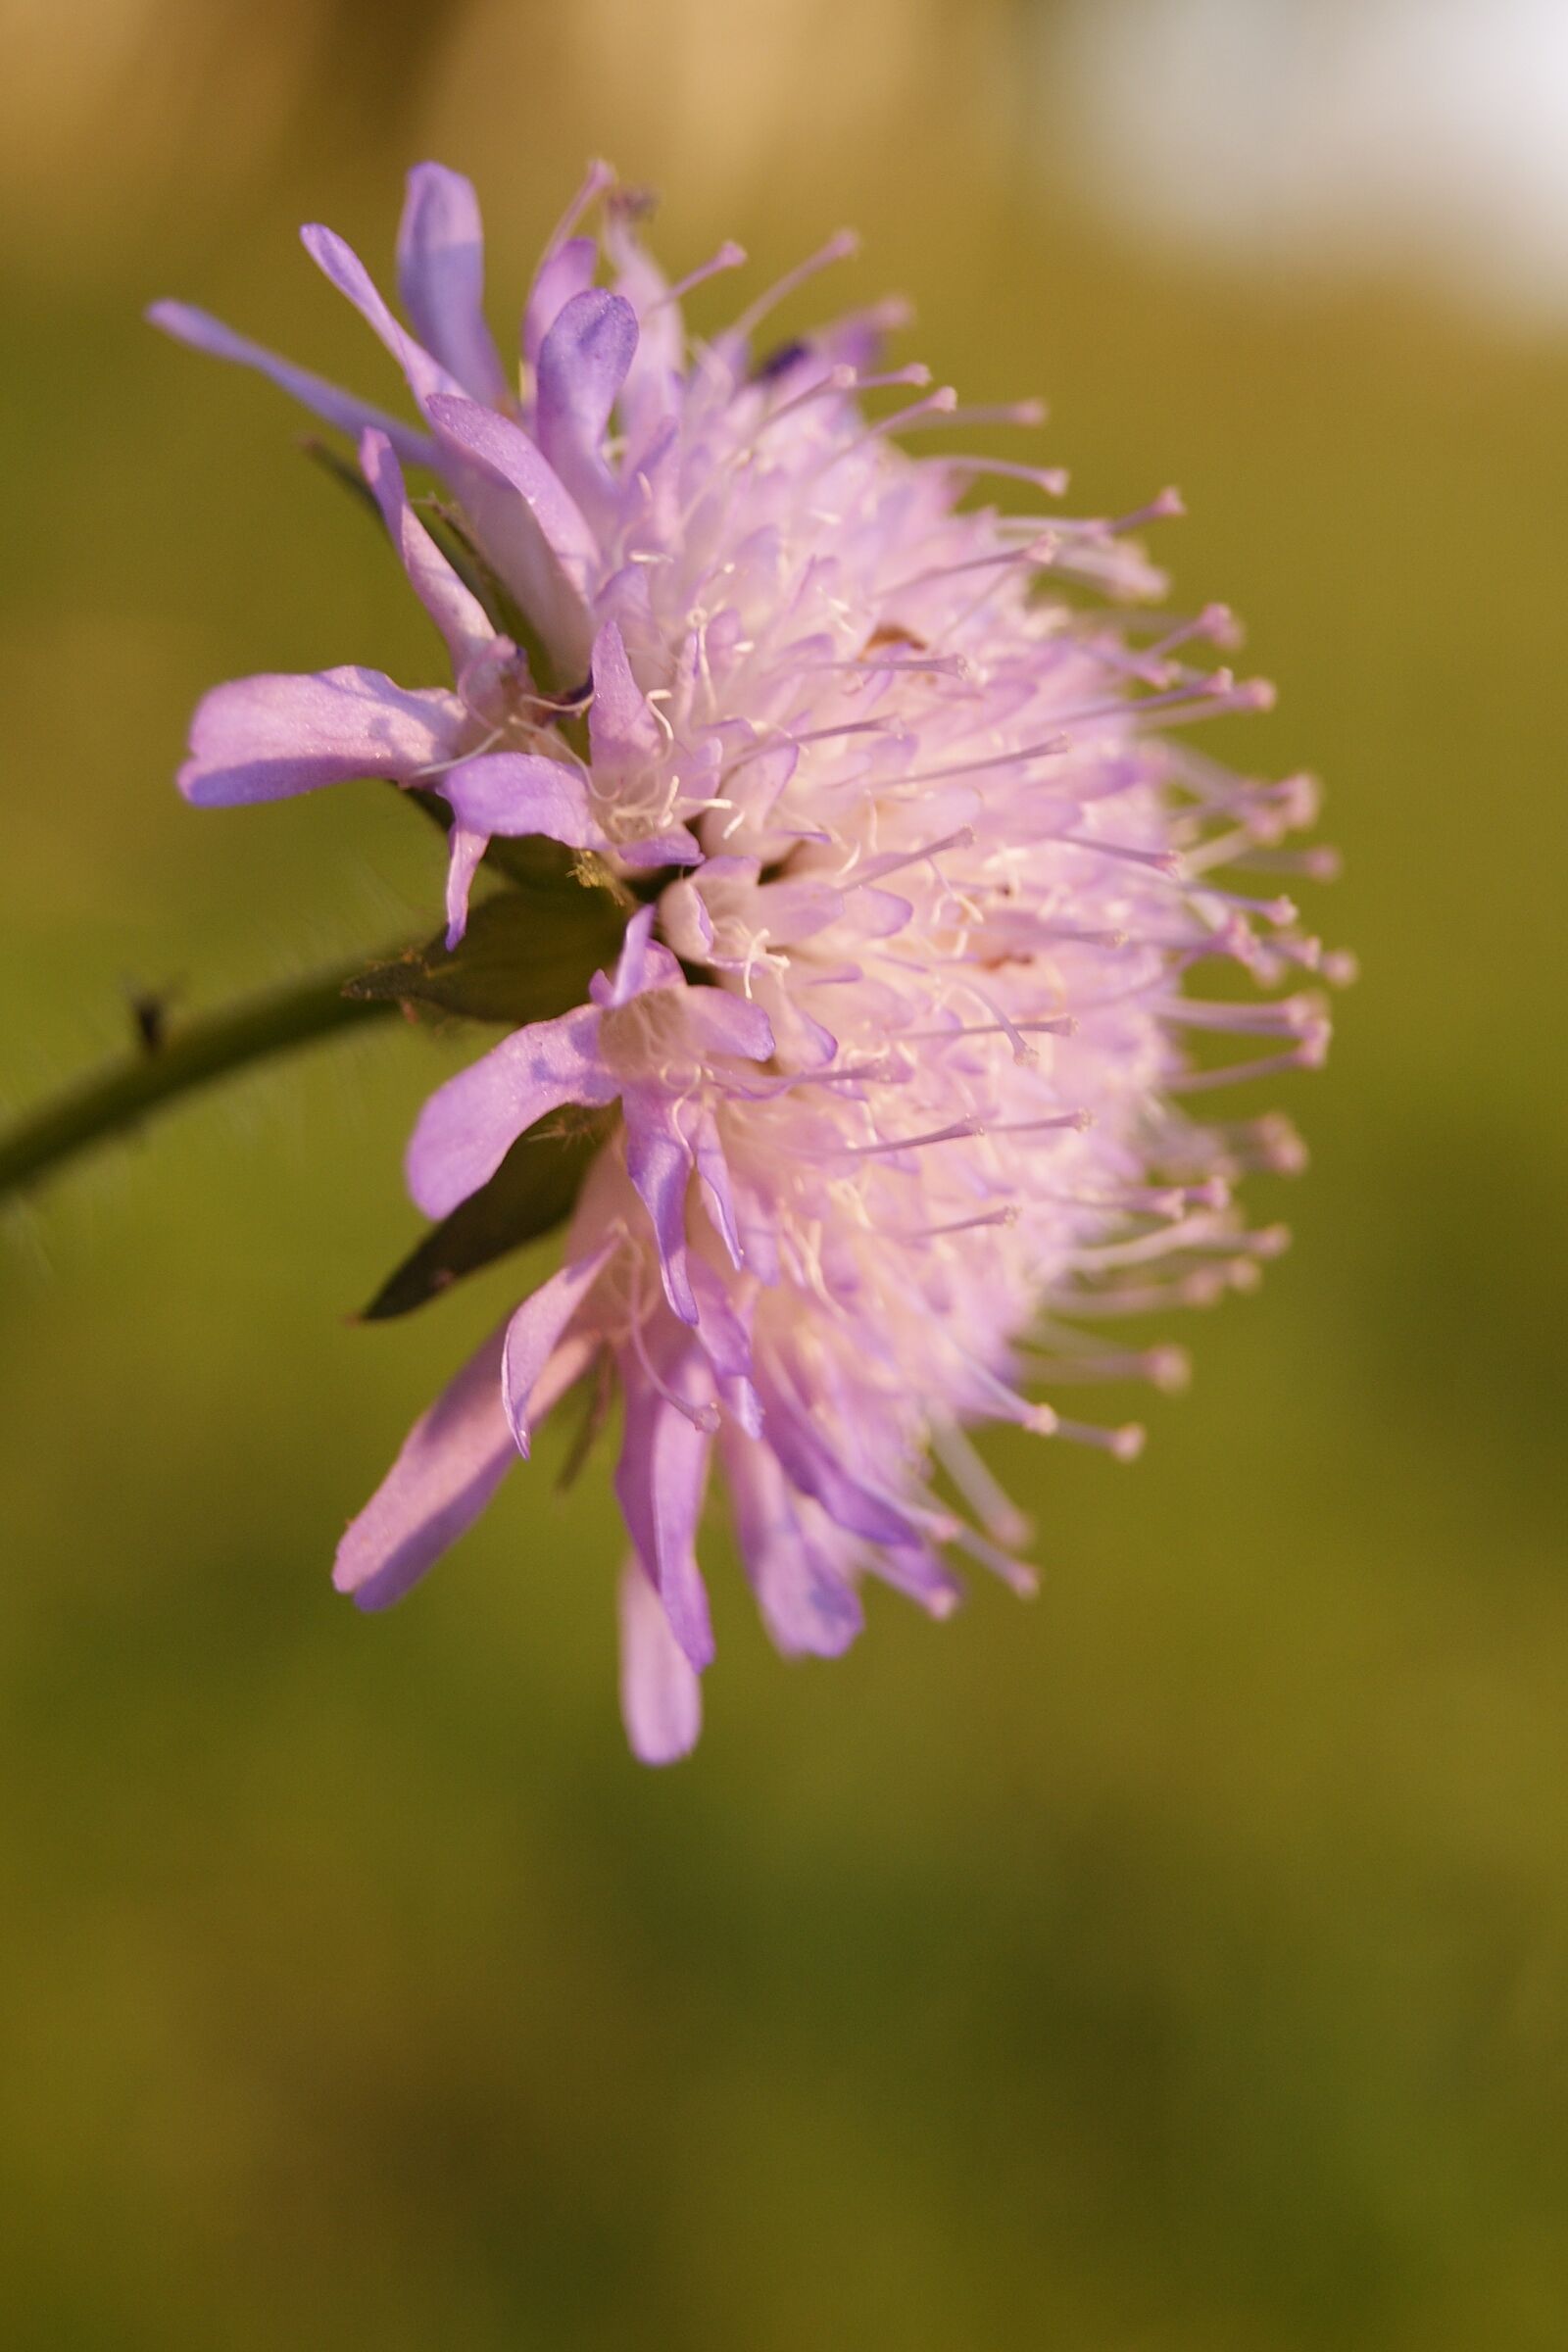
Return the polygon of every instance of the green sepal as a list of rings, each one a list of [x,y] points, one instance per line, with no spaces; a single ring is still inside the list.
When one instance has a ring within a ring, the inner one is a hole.
[[[389,1319],[409,1312],[441,1295],[458,1280],[550,1231],[570,1213],[590,1163],[613,1126],[614,1112],[586,1115],[568,1125],[559,1116],[539,1123],[514,1142],[493,1178],[427,1235],[385,1283],[362,1314],[364,1320]]]
[[[314,435],[300,437],[298,446],[303,454],[331,479],[348,492],[357,504],[365,508],[379,529],[384,529],[384,518],[374,492],[358,468],[334,446]]]
[[[624,928],[624,915],[608,890],[574,887],[568,871],[564,885],[516,884],[479,902],[471,910],[465,939],[451,952],[440,936],[386,962],[372,965],[347,982],[344,994],[360,1000],[389,1000],[514,1027],[554,1018],[584,1003],[592,975],[615,961]],[[512,847],[556,849],[559,845],[518,843]]]

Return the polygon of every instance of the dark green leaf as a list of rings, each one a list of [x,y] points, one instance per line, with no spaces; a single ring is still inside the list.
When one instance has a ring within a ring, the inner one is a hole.
[[[431,1232],[391,1276],[365,1310],[365,1320],[388,1319],[411,1311],[445,1292],[455,1281],[550,1231],[570,1213],[589,1164],[612,1125],[612,1114],[598,1114],[569,1127],[555,1120],[544,1121],[518,1139],[491,1180]]]
[[[466,938],[450,953],[440,937],[388,962],[373,965],[348,983],[346,995],[425,1004],[467,1017],[516,1026],[558,1016],[586,1001],[589,980],[597,970],[615,961],[624,919],[608,891],[573,887],[569,881],[553,887],[518,886],[501,891],[473,907]]]

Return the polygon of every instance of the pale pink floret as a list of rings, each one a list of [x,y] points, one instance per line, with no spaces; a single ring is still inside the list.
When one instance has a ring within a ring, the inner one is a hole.
[[[690,345],[674,300],[599,169],[539,266],[512,382],[482,321],[478,211],[466,183],[428,165],[412,175],[398,263],[410,336],[338,239],[312,229],[306,243],[404,367],[422,422],[399,427],[181,309],[157,314],[175,334],[270,371],[332,422],[351,426],[408,575],[448,644],[455,687],[409,691],[366,670],[222,687],[201,707],[182,785],[199,802],[263,798],[369,772],[439,791],[453,808],[452,936],[488,837],[529,831],[598,852],[651,894],[584,1006],[513,1035],[431,1098],[409,1152],[415,1199],[441,1217],[487,1181],[519,1132],[573,1105],[618,1115],[575,1210],[563,1262],[426,1415],[340,1549],[336,1582],[368,1607],[398,1597],[472,1519],[566,1388],[608,1362],[625,1402],[616,1489],[633,1545],[621,1597],[623,1712],[637,1753],[662,1762],[694,1741],[712,1639],[695,1542],[715,1455],[763,1622],[786,1653],[835,1655],[858,1633],[867,1574],[942,1615],[958,1598],[955,1546],[1026,1590],[1025,1528],[964,1434],[996,1418],[1131,1454],[1140,1434],[1066,1418],[1035,1394],[1099,1376],[1178,1385],[1178,1352],[1106,1346],[1102,1323],[1248,1285],[1278,1240],[1246,1232],[1229,1196],[1249,1165],[1292,1166],[1300,1150],[1283,1123],[1198,1124],[1179,1106],[1224,1075],[1187,1058],[1193,1033],[1232,1031],[1252,1043],[1237,1076],[1315,1064],[1328,1033],[1315,996],[1202,1004],[1182,994],[1189,967],[1225,957],[1266,990],[1332,969],[1289,906],[1217,881],[1219,868],[1308,872],[1277,843],[1314,813],[1310,788],[1240,778],[1170,734],[1185,721],[1262,706],[1266,691],[1191,659],[1236,638],[1221,607],[1160,631],[1093,600],[1145,598],[1160,585],[1126,531],[1177,509],[1171,493],[1117,522],[1012,517],[958,503],[987,472],[1059,493],[1049,468],[906,453],[893,437],[963,419],[918,368],[877,372],[883,317],[856,317],[758,360],[754,337],[772,296],[708,347]],[[434,466],[561,677],[588,688],[589,758],[568,752],[516,650],[497,634],[410,510],[392,448]],[[868,395],[907,387],[905,409],[869,417]],[[587,203],[604,196],[603,234],[579,234]],[[956,1502],[932,1492],[933,1451]]]

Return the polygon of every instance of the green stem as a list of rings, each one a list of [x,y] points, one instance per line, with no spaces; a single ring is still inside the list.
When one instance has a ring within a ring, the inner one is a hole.
[[[137,1123],[161,1105],[256,1061],[350,1026],[382,1019],[402,1009],[395,1001],[344,997],[344,984],[365,966],[364,956],[342,966],[287,985],[224,1010],[199,1017],[165,1040],[118,1062],[26,1116],[0,1137],[0,1200],[30,1187],[67,1160]]]

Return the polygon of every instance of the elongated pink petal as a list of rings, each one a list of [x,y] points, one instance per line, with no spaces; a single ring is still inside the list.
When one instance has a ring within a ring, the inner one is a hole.
[[[566,303],[593,283],[599,254],[595,238],[579,236],[555,247],[541,263],[525,306],[522,328],[523,355],[529,369],[535,368],[544,337]]]
[[[189,758],[178,773],[178,788],[194,806],[237,805],[288,797],[346,780],[376,775],[405,783],[453,755],[465,713],[456,697],[444,691],[404,689],[376,670],[349,667],[315,674],[271,673],[231,681],[206,695],[192,721]]]
[[[368,430],[360,439],[361,467],[375,496],[394,546],[416,593],[438,629],[451,655],[455,673],[495,640],[495,632],[482,607],[461,579],[413,512],[396,456],[384,432]]]
[[[466,932],[470,882],[491,837],[497,834],[511,838],[547,837],[576,849],[605,848],[605,840],[590,808],[585,784],[576,770],[538,755],[500,753],[479,756],[449,768],[436,782],[454,811],[447,885],[448,948],[455,948]]]
[[[621,1097],[626,1126],[626,1166],[631,1182],[647,1209],[656,1240],[665,1295],[674,1313],[686,1324],[696,1324],[698,1317],[687,1265],[685,1203],[693,1158],[676,1125],[674,1101],[661,1085],[628,1086]]]
[[[461,822],[475,829],[514,838],[542,835],[577,849],[605,847],[603,835],[591,811],[586,787],[579,771],[559,760],[533,754],[499,752],[474,756],[448,769],[436,783]]]
[[[639,909],[627,925],[618,958],[607,992],[601,994],[596,981],[595,992],[597,1000],[615,1006],[623,1005],[650,985],[658,984],[663,978],[663,967],[660,959],[665,954],[651,937],[657,914],[656,906],[649,906]]]
[[[698,1106],[697,1114],[687,1127],[697,1172],[711,1215],[731,1263],[738,1270],[744,1262],[731,1176],[711,1105],[705,1102]]]
[[[574,580],[584,579],[598,559],[597,543],[583,516],[537,446],[515,422],[463,398],[442,397],[432,407],[432,418],[441,442],[469,461],[495,482],[514,492],[528,512],[554,557]]]
[[[487,557],[576,684],[586,672],[593,640],[585,597],[598,566],[598,545],[587,521],[533,442],[514,421],[466,400],[437,397],[428,408],[446,466]]]
[[[571,1320],[587,1297],[614,1248],[614,1241],[608,1241],[586,1256],[564,1267],[522,1302],[507,1327],[502,1369],[502,1391],[506,1415],[517,1448],[526,1459],[530,1449],[533,1400],[540,1381]]]
[[[662,1603],[640,1563],[634,1558],[624,1566],[619,1583],[620,1692],[622,1715],[629,1744],[640,1761],[657,1766],[674,1762],[693,1750],[701,1732],[702,1706],[700,1679],[675,1640]]]
[[[407,1181],[416,1203],[430,1217],[443,1218],[493,1175],[514,1141],[540,1118],[569,1102],[602,1107],[616,1098],[619,1083],[606,1072],[597,1054],[599,1011],[585,1006],[557,1019],[521,1028],[436,1091],[419,1114],[407,1155]]]
[[[455,951],[466,934],[473,880],[489,845],[489,835],[455,820],[448,833],[448,867],[445,892],[446,928],[445,943],[449,952]]]
[[[758,1061],[767,1060],[774,1053],[774,1038],[769,1019],[759,1004],[721,988],[692,988],[688,993],[685,1011],[690,1032],[705,1054],[723,1053]]]
[[[593,699],[589,713],[590,740],[595,768],[608,773],[659,760],[667,751],[667,740],[631,670],[621,630],[612,619],[602,626],[594,643],[592,662]]]
[[[399,288],[405,308],[421,342],[473,399],[502,407],[509,397],[505,374],[483,314],[483,232],[478,203],[472,184],[459,173],[427,162],[410,171],[398,240]]]
[[[592,287],[570,298],[546,333],[538,355],[535,413],[537,437],[542,454],[580,505],[590,506],[613,486],[602,450],[612,410],[637,349],[637,315],[622,296]]]
[[[808,1532],[805,1515],[812,1508],[793,1495],[775,1455],[768,1446],[727,1427],[720,1442],[734,1514],[737,1545],[770,1637],[784,1655],[840,1656],[863,1627],[863,1612],[858,1594],[830,1556],[827,1545]]]
[[[422,410],[436,395],[461,393],[463,388],[455,376],[396,320],[362,261],[337,233],[320,224],[309,224],[300,231],[307,251],[329,281],[351,302],[403,368],[411,389]]]
[[[501,1398],[501,1363],[505,1326],[493,1333],[413,1429],[381,1487],[352,1523],[339,1545],[333,1580],[338,1591],[352,1594],[361,1608],[377,1609],[398,1600],[482,1512],[516,1455]]]
[[[164,299],[150,306],[145,315],[149,322],[192,349],[259,372],[321,419],[357,437],[368,427],[384,433],[407,463],[429,464],[434,450],[429,436],[252,341],[193,305]]]
[[[623,865],[635,871],[657,871],[666,866],[696,865],[702,861],[703,852],[697,838],[684,827],[676,827],[669,831],[628,842],[614,844],[614,854]]]
[[[622,1371],[626,1394],[623,1438],[614,1483],[625,1520],[647,1574],[654,1581],[674,1638],[691,1665],[700,1672],[712,1660],[713,1641],[706,1591],[696,1559],[695,1537],[707,1484],[711,1439],[650,1382],[640,1365],[633,1369],[623,1354]],[[694,1349],[668,1369],[670,1383],[679,1393],[695,1397],[699,1357]]]

